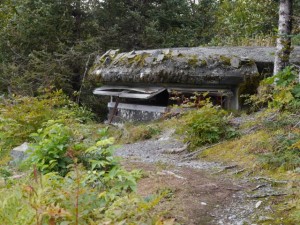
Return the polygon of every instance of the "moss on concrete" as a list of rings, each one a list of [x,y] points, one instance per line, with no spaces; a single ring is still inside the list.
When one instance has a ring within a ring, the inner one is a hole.
[[[141,54],[139,54],[134,56],[133,58],[129,59],[128,60],[128,64],[131,65],[141,67],[143,67],[145,63],[145,59],[151,54],[145,53]]]
[[[231,58],[223,55],[220,55],[220,63],[221,61],[224,65],[229,66],[231,65]]]
[[[189,65],[194,67],[198,65],[198,60],[199,62],[197,55],[191,55],[193,56],[188,59],[188,63]]]

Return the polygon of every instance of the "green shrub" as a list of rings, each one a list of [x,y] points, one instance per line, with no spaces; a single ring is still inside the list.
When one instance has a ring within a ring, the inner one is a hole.
[[[121,168],[119,161],[116,157],[113,156],[114,146],[114,138],[107,138],[107,128],[106,128],[99,131],[100,136],[100,140],[96,142],[96,144],[88,148],[84,151],[78,154],[77,153],[78,161],[84,165],[85,169],[89,170],[89,182],[94,182],[99,183],[105,186],[105,187],[109,186],[111,190],[111,193],[118,193],[122,191],[131,191],[136,190],[136,180],[140,175],[139,171],[134,171],[130,173]],[[111,195],[102,195],[108,198],[114,197]]]
[[[190,142],[190,146],[192,149],[201,145],[214,143],[219,141],[225,138],[231,138],[237,135],[237,133],[235,129],[229,125],[228,116],[225,110],[221,109],[217,106],[213,106],[212,103],[208,102],[201,108],[197,110],[193,110],[189,112],[183,117],[182,126],[177,129],[177,132],[185,135],[185,141]]]
[[[121,223],[126,224],[169,224],[167,223],[163,223],[163,220],[159,223],[158,217],[148,212],[155,207],[164,196],[162,195],[154,196],[146,201],[146,200],[134,195],[128,195],[118,199],[106,210],[104,214],[97,214],[99,224],[117,224]],[[172,224],[174,223],[169,223]]]
[[[27,163],[35,165],[38,170],[45,174],[51,172],[57,172],[62,175],[65,175],[67,172],[68,165],[72,163],[72,160],[66,154],[68,147],[71,134],[70,130],[62,124],[58,123],[54,121],[49,121],[43,125],[45,126],[37,131],[37,132],[30,135],[34,140],[34,143],[30,145],[31,149]]]
[[[271,84],[275,83],[276,84],[274,88],[273,95],[273,100],[270,104],[271,107],[297,109],[300,105],[300,87],[298,71],[293,67],[286,67],[285,69],[274,76],[265,80],[267,84]]]

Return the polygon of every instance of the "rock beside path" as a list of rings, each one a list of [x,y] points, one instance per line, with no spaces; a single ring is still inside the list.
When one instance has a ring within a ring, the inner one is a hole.
[[[19,162],[25,159],[26,157],[26,151],[30,150],[29,149],[29,144],[26,142],[25,141],[22,145],[18,146],[13,149],[12,149],[11,153],[12,161],[15,162]]]

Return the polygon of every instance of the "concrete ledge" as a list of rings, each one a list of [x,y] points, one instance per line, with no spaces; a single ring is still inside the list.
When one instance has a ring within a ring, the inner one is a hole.
[[[125,103],[119,103],[117,108],[120,109],[134,110],[139,111],[145,111],[152,112],[165,113],[167,109],[167,107],[156,106],[146,105],[129,104]],[[108,108],[112,108],[111,109],[115,107],[115,102],[109,102],[108,104]]]

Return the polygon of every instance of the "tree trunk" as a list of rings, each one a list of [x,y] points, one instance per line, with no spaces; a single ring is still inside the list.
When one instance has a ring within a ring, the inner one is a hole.
[[[81,24],[82,12],[83,14],[81,7],[81,0],[77,0],[75,4],[75,8],[73,12],[75,19],[75,29],[76,41],[80,41],[81,37]]]
[[[279,11],[279,12],[278,35],[276,52],[274,66],[274,75],[276,74],[287,66],[289,62],[289,58],[291,50],[291,37],[290,37],[292,25],[292,0],[280,0]]]

